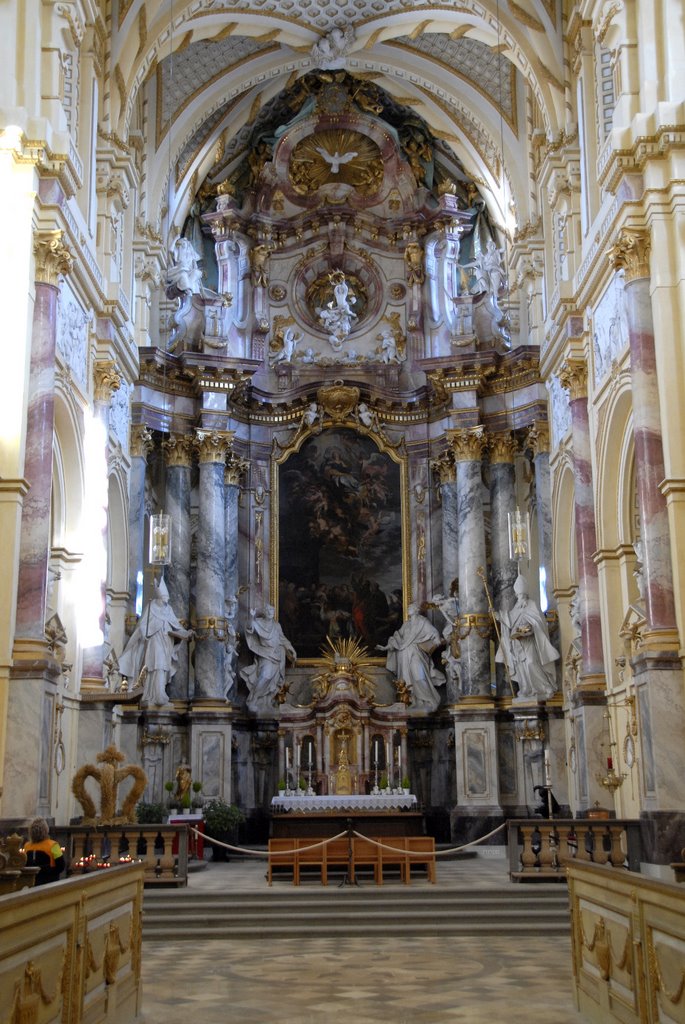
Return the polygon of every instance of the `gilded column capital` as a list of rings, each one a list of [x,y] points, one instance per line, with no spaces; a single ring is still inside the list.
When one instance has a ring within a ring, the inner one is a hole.
[[[487,442],[484,428],[481,424],[471,428],[451,430],[447,432],[447,439],[456,462],[476,461],[480,460]]]
[[[191,467],[195,446],[195,437],[192,435],[174,434],[170,434],[168,438],[162,442],[161,446],[164,453],[165,460],[168,467]]]
[[[559,382],[564,389],[569,391],[571,400],[582,398],[587,398],[588,391],[587,388],[587,365],[584,359],[574,358],[568,358],[562,366],[558,375]]]
[[[99,403],[109,403],[114,393],[120,389],[122,381],[122,377],[117,369],[114,360],[102,360],[95,360],[93,365],[94,397],[95,401]]]
[[[438,477],[441,484],[456,483],[456,464],[454,458],[453,453],[448,449],[432,460],[430,464],[432,470]]]
[[[74,257],[64,240],[64,232],[60,229],[55,230],[34,232],[33,248],[35,261],[35,282],[54,286],[58,285],[60,275],[64,276],[71,272],[74,262]]]
[[[249,469],[249,462],[241,458],[234,451],[229,451],[227,459],[227,463],[224,476],[224,481],[226,485],[238,485],[240,478]]]
[[[545,453],[549,453],[551,445],[550,442],[550,432],[549,423],[544,420],[535,420],[528,432],[526,440],[528,446],[532,449],[534,457]]]
[[[486,441],[490,456],[490,462],[493,464],[499,464],[506,463],[513,464],[519,451],[519,448],[516,440],[510,431],[505,431],[501,432],[491,432],[486,435]]]
[[[132,424],[130,435],[130,453],[132,457],[139,457],[146,458],[153,448],[153,441],[152,434],[149,429],[145,424]]]
[[[616,270],[624,269],[625,273],[625,280],[629,282],[637,279],[649,277],[650,272],[649,259],[651,248],[651,240],[648,232],[623,228],[619,232],[613,246],[608,251],[608,256],[611,266]]]
[[[224,463],[230,450],[234,435],[234,431],[212,431],[197,429],[195,435],[194,444],[198,454],[200,464],[207,463]]]

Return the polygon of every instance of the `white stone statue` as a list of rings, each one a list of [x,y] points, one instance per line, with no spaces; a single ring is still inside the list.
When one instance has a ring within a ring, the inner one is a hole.
[[[179,237],[174,241],[169,254],[172,262],[167,269],[167,286],[173,286],[181,293],[202,294],[202,272],[197,263],[203,258],[187,238]]]
[[[356,298],[350,292],[344,273],[339,270],[330,274],[330,279],[334,286],[334,301],[328,302],[325,307],[319,307],[316,311],[319,321],[329,334],[329,342],[334,351],[338,352],[351,331],[353,322],[358,317],[351,307],[356,303]]]
[[[314,43],[310,52],[316,66],[323,69],[340,68],[345,66],[347,55],[350,51],[355,39],[355,30],[351,25],[344,28],[336,27]]]
[[[320,154],[324,161],[330,165],[332,174],[339,174],[340,166],[349,162],[359,154],[355,151],[346,152],[341,154],[337,151],[332,154],[322,147],[316,147],[316,151]]]
[[[516,699],[547,699],[557,691],[556,668],[555,663],[559,658],[559,654],[549,640],[547,621],[528,593],[528,586],[524,578],[519,575],[514,584],[514,591],[517,596],[516,605],[509,611],[501,611],[499,615],[501,626],[501,641],[495,660],[507,665],[512,679],[518,683],[518,694]]]
[[[292,362],[295,352],[296,347],[301,337],[301,334],[295,334],[294,330],[291,326],[284,328],[283,335],[283,341],[282,348],[277,351],[273,356],[270,361],[272,367],[282,362]]]
[[[405,355],[400,353],[398,349],[396,339],[393,331],[389,326],[385,326],[377,337],[380,342],[380,349],[381,361],[386,364],[395,363],[401,363],[406,359]]]
[[[169,603],[169,594],[163,577],[160,582],[155,581],[153,598],[144,609],[135,630],[119,660],[119,673],[136,684],[142,679],[144,688],[142,703],[158,706],[169,704],[166,688],[176,669],[177,656],[176,641],[189,640],[194,636],[193,631],[185,629],[179,621]]]
[[[492,239],[487,242],[486,249],[475,260],[464,265],[464,269],[474,269],[475,283],[470,290],[473,295],[485,291],[496,299],[504,283],[504,270],[501,253]]]
[[[275,608],[267,604],[260,614],[251,608],[248,622],[245,629],[245,639],[248,647],[256,657],[254,663],[241,671],[240,676],[248,686],[247,708],[257,713],[273,714],[275,697],[285,681],[286,658],[295,664],[297,656],[295,650],[284,634],[280,625],[275,619]]]
[[[445,676],[433,665],[430,655],[442,643],[439,633],[426,617],[420,614],[418,604],[412,603],[408,607],[407,618],[401,627],[389,638],[387,645],[377,645],[378,650],[387,651],[386,667],[398,680],[402,680],[408,687],[412,696],[412,708],[433,711],[439,706],[440,694],[436,688],[445,684]]]

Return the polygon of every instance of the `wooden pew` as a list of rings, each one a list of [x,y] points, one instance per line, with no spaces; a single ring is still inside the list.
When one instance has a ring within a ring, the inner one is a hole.
[[[272,886],[273,867],[281,867],[292,868],[294,885],[299,883],[297,856],[297,840],[292,838],[274,838],[268,840],[268,852],[269,856],[267,874],[267,885]]]
[[[435,842],[433,837],[421,836],[410,836],[405,839],[407,852],[413,854],[421,854],[425,856],[407,856],[407,881],[410,880],[412,867],[425,866],[428,880],[435,885],[436,879]]]

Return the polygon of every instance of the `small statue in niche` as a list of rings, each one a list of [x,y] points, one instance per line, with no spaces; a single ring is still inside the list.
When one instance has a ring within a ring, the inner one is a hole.
[[[255,287],[261,287],[266,288],[268,285],[268,276],[266,264],[270,256],[271,250],[270,246],[260,243],[253,248],[250,252],[251,284]]]
[[[381,343],[379,347],[381,361],[385,364],[395,363],[400,364],[406,360],[406,354],[399,350],[394,330],[389,326],[384,326],[377,338]]]
[[[501,625],[501,642],[494,661],[508,665],[511,678],[518,683],[518,699],[544,700],[549,698],[557,692],[556,663],[560,656],[549,640],[547,622],[539,608],[529,597],[527,581],[519,575],[514,584],[514,590],[518,600],[511,611],[502,610],[499,614]]]
[[[419,244],[415,242],[409,242],[404,251],[404,258],[406,271],[407,283],[411,285],[416,284],[423,284],[425,279],[425,273],[423,265],[423,253]]]

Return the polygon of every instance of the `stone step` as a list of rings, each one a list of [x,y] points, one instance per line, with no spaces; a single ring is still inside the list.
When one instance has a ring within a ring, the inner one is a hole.
[[[332,937],[356,934],[386,935],[396,930],[408,935],[512,935],[528,933],[551,935],[568,934],[570,926],[567,892],[553,888],[525,893],[513,889],[440,891],[414,888],[393,889],[368,885],[363,888],[330,889],[319,886],[308,891],[301,887],[279,892],[195,892],[184,890],[174,892],[146,891],[144,902],[143,935],[146,941],[196,940],[204,938],[292,938],[299,934]]]

